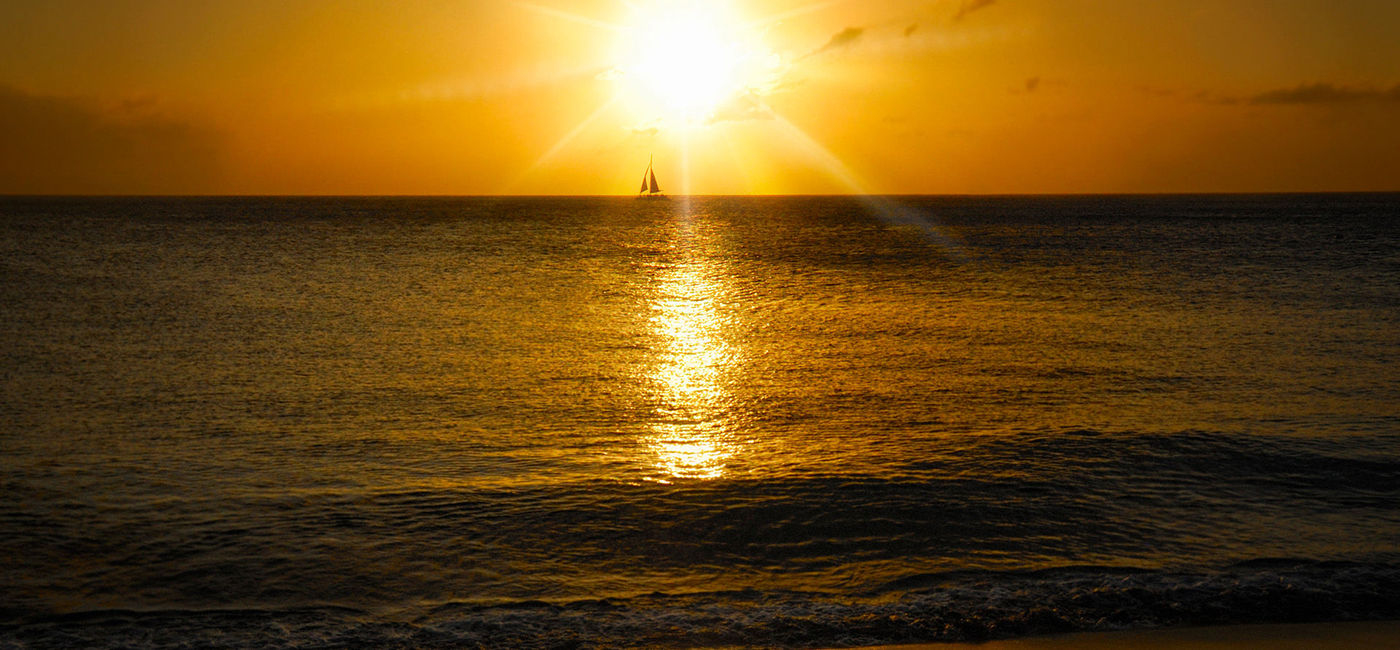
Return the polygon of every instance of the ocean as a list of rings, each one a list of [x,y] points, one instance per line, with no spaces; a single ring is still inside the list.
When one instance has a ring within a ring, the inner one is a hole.
[[[1203,196],[549,198],[0,198],[0,647],[824,647],[1208,624],[1400,619],[1400,194]]]

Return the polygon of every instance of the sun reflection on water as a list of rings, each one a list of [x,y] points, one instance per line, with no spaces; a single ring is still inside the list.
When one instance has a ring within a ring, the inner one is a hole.
[[[717,264],[699,254],[702,242],[687,239],[690,246],[685,259],[664,269],[658,274],[652,305],[651,329],[658,339],[658,360],[649,377],[656,391],[657,414],[647,444],[655,459],[656,480],[719,478],[725,474],[727,462],[735,453],[725,412],[728,396],[723,384],[723,377],[734,355],[722,335],[723,321],[717,305],[725,292]]]
[[[719,431],[705,431],[711,427],[704,424],[657,423],[654,427],[656,434],[651,444],[657,458],[656,469],[664,474],[652,479],[661,482],[668,482],[671,478],[694,479],[712,479],[722,477],[726,470],[726,462],[733,454],[732,450],[722,442],[723,434]]]

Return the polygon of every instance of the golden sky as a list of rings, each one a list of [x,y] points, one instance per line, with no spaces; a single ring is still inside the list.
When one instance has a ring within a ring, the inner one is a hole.
[[[633,193],[651,154],[664,188],[673,193],[1013,193],[1400,190],[1400,3],[1393,0],[707,0],[14,0],[0,4],[0,193],[201,194],[620,194]]]

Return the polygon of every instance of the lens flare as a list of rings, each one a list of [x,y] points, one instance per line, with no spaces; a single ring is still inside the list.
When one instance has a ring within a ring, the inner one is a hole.
[[[638,7],[629,24],[622,31],[614,75],[632,95],[632,106],[646,106],[654,116],[693,119],[704,117],[762,82],[773,62],[771,55],[752,32],[720,2],[671,1]]]

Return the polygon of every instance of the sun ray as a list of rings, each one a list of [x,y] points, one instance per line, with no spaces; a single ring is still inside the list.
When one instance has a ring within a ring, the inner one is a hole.
[[[395,98],[400,101],[443,100],[463,100],[502,95],[596,78],[608,69],[608,65],[596,61],[571,65],[542,65],[520,70],[507,76],[492,78],[473,78],[423,84],[403,90]]]
[[[687,215],[691,214],[691,195],[692,191],[691,176],[691,151],[690,142],[691,128],[681,128],[681,165],[683,213]]]
[[[525,171],[520,174],[507,185],[507,189],[515,187],[521,183],[530,175],[563,151],[568,145],[617,104],[620,98],[618,94],[614,94],[610,99],[599,106],[570,131],[559,139],[552,147],[534,161]]]
[[[843,163],[838,157],[812,138],[804,131],[789,120],[765,104],[763,108],[771,113],[775,122],[781,129],[783,135],[798,146],[799,151],[819,164],[826,174],[839,182],[853,194],[864,195],[870,194],[865,185],[848,166]]]
[[[923,215],[870,192],[869,185],[836,155],[762,100],[763,94],[754,94],[754,79],[737,73],[730,64],[740,60],[766,57],[767,49],[739,51],[728,49],[766,26],[849,2],[845,0],[822,0],[746,22],[733,20],[722,5],[674,0],[662,6],[619,0],[634,14],[629,25],[619,25],[528,2],[513,0],[511,4],[524,10],[621,34],[627,41],[603,79],[623,82],[608,99],[557,141],[507,187],[513,187],[560,154],[613,107],[625,102],[629,107],[647,93],[669,105],[672,120],[653,114],[649,118],[676,128],[679,197],[683,215],[691,212],[690,196],[694,189],[695,139],[697,130],[704,130],[709,137],[724,137],[729,156],[739,158],[733,143],[723,129],[710,129],[709,113],[738,92],[749,92],[759,111],[769,117],[787,143],[850,194],[858,196],[871,212],[888,223],[918,228],[925,236],[951,250],[958,247]],[[753,181],[744,173],[749,189]]]
[[[561,10],[525,2],[516,1],[510,3],[519,8],[536,13],[588,26],[615,32],[622,31],[622,27],[614,24]]]
[[[740,154],[736,147],[734,140],[727,131],[720,131],[720,138],[729,157],[729,164],[739,171],[738,175],[744,183],[745,193],[753,193],[754,189],[753,175],[751,172],[747,157]]]
[[[817,162],[825,173],[839,182],[869,210],[883,221],[892,225],[912,227],[918,229],[930,241],[951,252],[960,256],[961,248],[955,241],[942,232],[925,215],[884,196],[873,194],[859,177],[831,151],[819,143],[799,127],[770,107],[764,105],[765,110],[769,111],[785,137],[795,144],[800,152]]]

